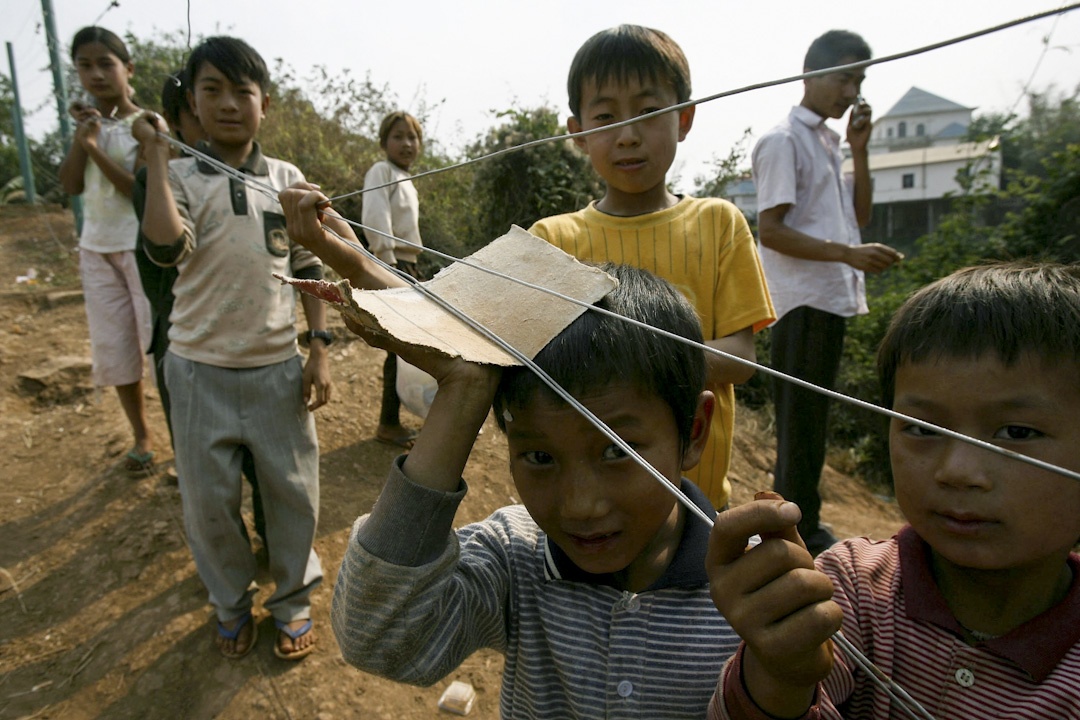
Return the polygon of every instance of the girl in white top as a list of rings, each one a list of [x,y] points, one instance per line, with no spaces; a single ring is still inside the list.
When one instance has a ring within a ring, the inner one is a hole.
[[[423,281],[417,269],[417,260],[422,244],[418,225],[419,205],[417,193],[409,178],[409,169],[422,150],[422,130],[416,118],[403,111],[396,111],[383,118],[379,133],[380,145],[386,154],[386,160],[376,162],[365,175],[362,215],[363,225],[385,234],[364,230],[370,251],[385,262]],[[383,391],[379,425],[376,434],[378,441],[410,449],[417,434],[402,426],[400,420],[400,400],[396,392],[397,358],[389,352],[383,370]],[[378,187],[394,181],[400,181],[385,187]]]
[[[106,29],[91,26],[81,29],[72,40],[71,55],[83,87],[93,99],[92,104],[73,103],[69,111],[77,123],[74,141],[58,172],[64,191],[84,198],[85,217],[80,235],[80,266],[92,351],[94,384],[115,387],[134,434],[134,445],[123,461],[126,471],[140,475],[152,470],[153,452],[143,393],[143,355],[150,338],[150,309],[140,282],[134,252],[138,225],[131,200],[138,146],[131,134],[131,125],[140,110],[133,101],[129,82],[135,69],[127,49],[120,38]]]

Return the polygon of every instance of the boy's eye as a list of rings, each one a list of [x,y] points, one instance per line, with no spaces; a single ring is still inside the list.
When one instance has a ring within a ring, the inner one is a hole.
[[[647,107],[642,109],[639,114],[642,115],[646,115],[650,113],[655,112],[662,108],[654,106],[652,107]]]
[[[938,433],[932,430],[923,427],[913,423],[911,423],[903,426],[901,430],[904,434],[919,438],[928,437],[934,437],[938,435]]]
[[[997,431],[994,435],[994,439],[1005,440],[1012,440],[1017,441],[1034,439],[1043,436],[1043,433],[1033,428],[1019,425],[1006,425]]]
[[[598,113],[593,117],[594,121],[602,123],[611,122],[615,117],[610,113],[605,112],[603,113]]]
[[[533,465],[548,465],[553,463],[553,457],[549,454],[543,451],[528,451],[521,454],[522,459],[527,463]]]
[[[602,457],[605,460],[616,460],[627,457],[629,456],[621,447],[616,444],[611,444],[604,449]],[[634,444],[628,444],[633,448]]]

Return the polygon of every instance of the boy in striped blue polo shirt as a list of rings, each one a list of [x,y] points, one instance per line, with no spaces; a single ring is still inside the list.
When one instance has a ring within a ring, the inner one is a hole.
[[[361,669],[403,682],[427,686],[448,675],[477,648],[494,648],[506,656],[500,703],[503,718],[703,718],[720,668],[740,641],[711,601],[704,563],[709,529],[621,449],[522,367],[504,370],[417,353],[415,348],[377,341],[438,378],[439,391],[412,452],[397,461],[372,513],[357,520],[335,586],[332,623],[345,659]],[[706,496],[681,474],[698,463],[716,399],[705,387],[705,360],[703,351],[599,313],[585,312],[537,355],[536,362],[709,515],[715,514]],[[460,475],[491,404],[508,440],[511,469],[522,504],[502,508],[483,521],[452,530],[455,512],[467,489]],[[620,285],[596,305],[699,342],[703,338],[695,311],[673,286],[645,271],[626,266],[605,265]]]

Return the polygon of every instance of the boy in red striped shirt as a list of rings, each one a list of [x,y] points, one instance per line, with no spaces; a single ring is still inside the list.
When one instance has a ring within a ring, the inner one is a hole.
[[[1080,482],[898,419],[892,419],[889,439],[897,500],[909,524],[889,541],[846,540],[812,561],[796,531],[799,508],[774,496],[719,515],[711,538],[708,565],[714,602],[746,642],[723,670],[709,718],[900,718],[904,712],[844,652],[835,652],[829,638],[837,629],[936,718],[1080,718],[1080,557],[1071,551],[1080,536]],[[897,313],[879,351],[878,367],[887,401],[896,411],[1073,471],[1080,471],[1080,266],[1011,263],[964,269],[917,292]],[[746,539],[758,532],[764,541],[747,551]]]

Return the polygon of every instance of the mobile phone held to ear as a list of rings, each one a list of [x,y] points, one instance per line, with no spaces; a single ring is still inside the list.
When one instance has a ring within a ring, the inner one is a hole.
[[[866,102],[861,94],[857,96],[856,101],[851,110],[852,114],[850,124],[853,129],[861,129],[869,122],[871,113],[871,108]]]

